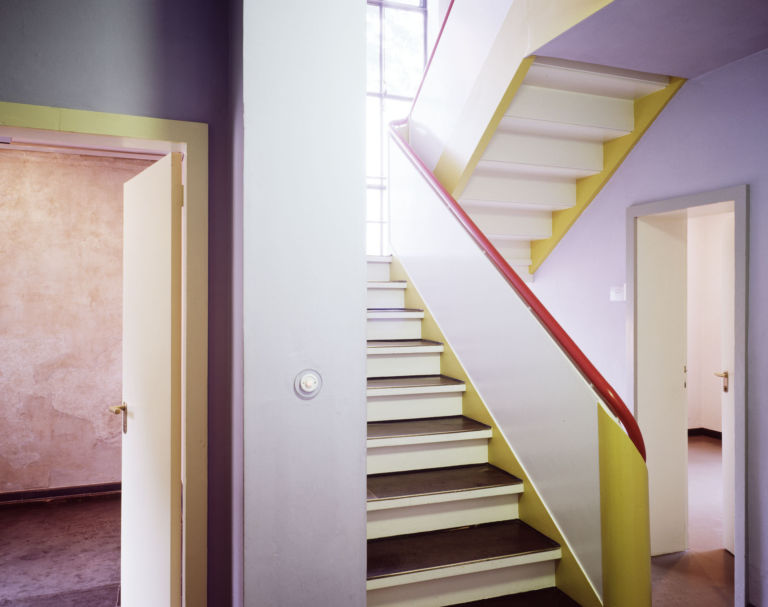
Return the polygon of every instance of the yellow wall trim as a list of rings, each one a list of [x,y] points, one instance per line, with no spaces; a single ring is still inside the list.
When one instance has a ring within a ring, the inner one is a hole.
[[[635,124],[632,132],[622,137],[605,142],[603,146],[604,156],[604,168],[599,174],[577,180],[576,185],[576,205],[568,209],[552,212],[552,236],[546,239],[531,242],[531,261],[530,272],[534,273],[553,250],[582,213],[610,179],[629,153],[684,83],[685,79],[672,77],[668,86],[661,90],[634,101],[634,112]]]
[[[603,604],[599,596],[537,491],[535,486],[518,460],[511,446],[469,378],[452,348],[397,257],[393,257],[391,268],[391,280],[404,280],[409,282],[405,294],[405,307],[423,309],[422,336],[426,339],[438,341],[444,344],[444,351],[441,356],[441,373],[465,381],[466,389],[463,399],[463,415],[492,427],[492,437],[489,443],[489,462],[522,480],[524,489],[519,501],[519,518],[561,545],[562,555],[556,569],[556,586],[584,607],[601,607]]]
[[[624,430],[602,405],[598,405],[599,456],[600,465],[603,590],[605,607],[651,607],[650,534],[648,484],[648,473],[645,463]]]
[[[208,128],[206,124],[72,109],[4,102],[0,101],[0,130],[29,129],[58,132],[71,137],[84,137],[92,143],[94,137],[106,136],[120,140],[110,140],[110,145],[116,147],[154,149],[167,153],[173,151],[185,151],[185,174],[183,225],[185,231],[184,258],[185,262],[183,316],[185,320],[183,339],[185,355],[182,393],[185,399],[184,440],[183,501],[184,505],[183,566],[184,604],[188,607],[205,605],[207,591],[207,420],[208,224]]]

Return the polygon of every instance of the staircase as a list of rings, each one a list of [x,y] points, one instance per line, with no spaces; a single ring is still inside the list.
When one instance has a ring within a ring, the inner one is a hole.
[[[462,415],[463,382],[440,374],[442,343],[421,338],[422,310],[404,308],[405,281],[390,281],[390,257],[368,259],[368,379],[367,398],[368,420],[367,459],[368,482],[367,511],[368,558],[367,599],[368,606],[402,606],[475,605],[572,607],[578,605],[555,587],[555,566],[562,553],[558,544],[518,519],[518,499],[524,488],[521,480],[488,463],[488,442],[492,437],[492,428]]]
[[[553,213],[578,206],[583,209],[607,180],[623,158],[604,144],[631,135],[635,129],[645,129],[650,123],[646,117],[636,123],[636,100],[666,88],[670,82],[668,77],[569,61],[536,57],[478,162],[463,191],[453,194],[473,220],[522,278],[531,281],[531,242],[553,237]],[[592,183],[582,191],[583,179],[601,175],[599,183]],[[631,142],[621,147],[624,155],[641,133],[637,132]]]

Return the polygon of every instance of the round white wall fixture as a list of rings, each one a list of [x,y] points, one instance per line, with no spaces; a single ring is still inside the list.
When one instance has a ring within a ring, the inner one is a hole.
[[[307,400],[314,398],[319,392],[322,386],[322,378],[318,371],[311,369],[306,369],[301,371],[296,375],[294,383],[294,389],[297,395],[301,398]]]

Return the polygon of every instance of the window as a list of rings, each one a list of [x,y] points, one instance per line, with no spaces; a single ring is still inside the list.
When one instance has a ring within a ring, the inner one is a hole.
[[[426,0],[367,0],[367,97],[366,118],[367,122],[366,143],[367,205],[367,255],[389,255],[389,222],[386,192],[387,156],[387,130],[390,122],[407,116],[420,81],[426,60]]]

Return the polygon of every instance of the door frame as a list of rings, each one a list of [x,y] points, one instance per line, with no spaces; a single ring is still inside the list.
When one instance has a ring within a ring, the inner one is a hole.
[[[746,473],[747,359],[748,238],[749,206],[749,185],[740,185],[721,189],[672,198],[635,204],[627,208],[626,224],[627,248],[627,356],[632,375],[631,406],[636,418],[638,414],[636,398],[637,383],[636,350],[636,221],[638,217],[680,210],[732,200],[734,204],[734,241],[735,273],[734,328],[735,334],[734,403],[735,484],[734,507],[734,540],[735,544],[734,565],[734,605],[745,605],[747,583],[746,555],[747,547],[746,525],[747,517],[746,488]]]
[[[182,210],[182,452],[183,511],[182,586],[183,604],[188,607],[205,605],[207,593],[207,403],[208,298],[208,125],[200,123],[4,102],[0,101],[0,135],[9,135],[36,142],[118,152],[160,154],[180,151],[183,155],[184,206]]]

